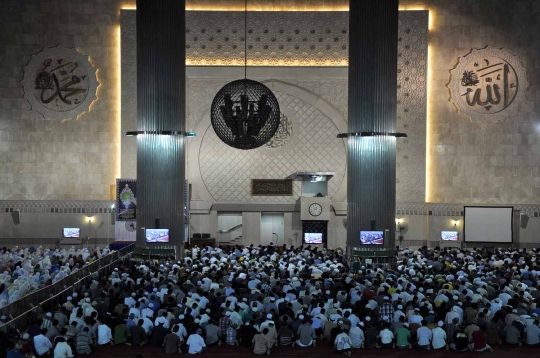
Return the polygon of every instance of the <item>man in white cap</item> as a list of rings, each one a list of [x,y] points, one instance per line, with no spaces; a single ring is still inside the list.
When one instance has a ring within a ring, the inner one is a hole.
[[[272,314],[268,313],[266,316],[266,317],[265,321],[260,324],[259,331],[261,331],[267,326],[270,324],[274,325],[275,327],[275,321],[274,323]]]
[[[136,303],[135,296],[136,298],[136,294],[134,291],[132,294],[124,299],[124,304],[129,308],[135,307]]]
[[[438,327],[433,328],[432,331],[432,348],[435,350],[446,348],[446,350],[448,350],[447,339],[445,330],[443,329],[443,325],[444,325],[443,321],[438,321],[437,326]]]

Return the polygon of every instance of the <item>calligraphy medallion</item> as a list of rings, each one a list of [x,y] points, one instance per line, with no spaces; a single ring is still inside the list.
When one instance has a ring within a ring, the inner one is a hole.
[[[24,77],[22,83],[24,90],[24,97],[30,104],[33,110],[41,114],[44,119],[56,119],[60,121],[77,118],[81,114],[88,110],[93,101],[97,99],[96,94],[99,84],[96,74],[96,70],[90,63],[88,57],[79,53],[76,49],[66,48],[58,46],[44,49],[33,56],[28,65],[24,67]]]
[[[525,99],[529,84],[526,77],[527,71],[520,61],[518,57],[503,49],[498,49],[488,46],[481,49],[474,49],[468,54],[460,58],[455,68],[451,70],[451,82],[447,85],[451,93],[451,100],[457,108],[459,113],[473,120],[479,121],[483,120],[494,121],[502,120],[517,112]]]

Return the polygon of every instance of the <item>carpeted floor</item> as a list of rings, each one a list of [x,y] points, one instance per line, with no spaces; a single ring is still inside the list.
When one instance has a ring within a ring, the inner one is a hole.
[[[453,358],[472,357],[482,355],[495,358],[518,358],[536,355],[540,352],[540,349],[523,347],[519,348],[513,348],[496,346],[493,353],[476,353],[472,352],[460,353],[452,351],[436,351],[406,350],[362,349],[353,351],[352,356],[362,358],[394,357],[427,358]],[[128,357],[134,358],[141,353],[143,358],[153,358],[166,356],[160,348],[149,346],[140,347],[116,346],[99,346],[90,356],[97,356],[101,358]],[[321,346],[306,348],[293,347],[277,348],[272,352],[271,356],[280,357],[333,357],[346,357],[333,352],[324,342]],[[250,349],[241,347],[223,346],[218,347],[212,347],[206,352],[202,354],[213,358],[226,357],[231,357],[254,356]]]

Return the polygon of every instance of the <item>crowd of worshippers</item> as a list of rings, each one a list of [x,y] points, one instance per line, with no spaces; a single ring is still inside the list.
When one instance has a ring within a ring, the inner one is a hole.
[[[201,353],[221,345],[242,346],[258,355],[270,354],[284,346],[301,348],[328,346],[336,352],[350,356],[354,350],[363,348],[474,351],[492,351],[495,345],[520,346],[540,346],[540,336],[537,280],[540,273],[535,251],[435,250],[424,249],[414,252],[404,249],[397,250],[395,264],[380,267],[363,263],[358,259],[348,262],[339,250],[319,250],[312,248],[238,247],[232,248],[192,248],[182,261],[145,262],[115,268],[111,275],[88,283],[52,310],[35,317],[27,331],[13,333],[9,326],[0,324],[1,342],[8,344],[8,358],[20,358],[28,353],[37,356],[53,354],[55,358],[71,357],[75,354],[89,354],[103,345],[159,346],[167,353]]]
[[[1,308],[27,295],[40,288],[56,283],[71,274],[76,272],[85,265],[94,261],[109,253],[108,247],[102,250],[98,248],[92,249],[83,248],[81,249],[70,248],[58,249],[49,249],[40,246],[36,248],[32,247],[26,248],[15,247],[10,249],[5,247],[0,249],[0,308]]]

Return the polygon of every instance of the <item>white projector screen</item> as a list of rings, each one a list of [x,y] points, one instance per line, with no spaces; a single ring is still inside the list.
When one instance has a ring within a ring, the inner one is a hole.
[[[464,242],[482,242],[505,243],[513,243],[513,207],[470,207],[466,206],[464,209]]]

